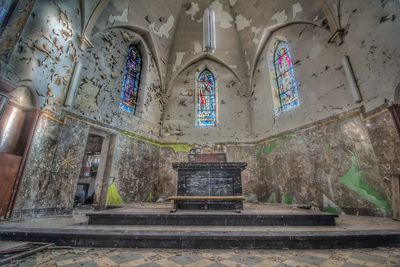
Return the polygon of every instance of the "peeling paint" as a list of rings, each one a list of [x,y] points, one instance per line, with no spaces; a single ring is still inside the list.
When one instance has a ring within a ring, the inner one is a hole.
[[[182,63],[183,58],[186,53],[184,52],[177,52],[176,54],[176,58],[175,63],[173,67],[173,72],[176,72],[177,69]]]
[[[230,13],[223,10],[223,4],[217,0],[213,2],[210,7],[214,9],[215,11],[215,16],[216,22],[218,22],[220,27],[224,29],[228,29],[228,28],[232,27],[232,22],[234,21]]]
[[[252,42],[257,45],[260,41],[258,38],[258,36],[261,30],[261,28],[251,27],[251,30],[254,35],[253,34]]]
[[[249,27],[251,23],[252,20],[250,19],[245,18],[242,14],[238,14],[235,19],[236,27],[238,31],[241,31],[247,27]]]
[[[196,20],[194,19],[196,18],[194,18],[198,11],[199,12],[200,10],[199,5],[197,3],[193,2],[191,2],[190,8],[185,11],[185,14],[189,15],[192,21]]]
[[[202,46],[200,42],[194,42],[194,54],[198,54],[202,52]]]
[[[234,7],[236,4],[238,0],[229,0],[229,3],[231,7]]]
[[[278,24],[282,24],[287,21],[288,17],[287,18],[286,11],[284,10],[281,11],[276,13],[271,17],[272,20],[276,20],[277,25]]]
[[[292,19],[294,20],[297,14],[302,12],[303,10],[303,9],[300,3],[298,2],[294,4],[293,3],[292,10],[293,15]]]
[[[111,15],[110,15],[108,19],[108,23],[113,24],[114,24],[115,21],[123,23],[128,23],[128,8],[125,8],[122,13],[121,15],[115,15],[117,16]]]
[[[174,18],[171,14],[168,18],[167,22],[161,25],[157,31],[155,28],[155,24],[154,22],[149,25],[150,29],[158,36],[161,37],[165,36],[163,37],[169,38],[170,34],[170,32],[172,29],[173,28],[175,19]]]

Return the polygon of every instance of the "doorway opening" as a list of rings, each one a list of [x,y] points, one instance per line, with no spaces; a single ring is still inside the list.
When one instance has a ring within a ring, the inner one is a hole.
[[[109,172],[110,156],[109,152],[110,140],[110,135],[104,132],[91,128],[88,136],[80,174],[78,179],[76,191],[74,198],[74,207],[91,207],[100,208],[104,206],[106,197]]]

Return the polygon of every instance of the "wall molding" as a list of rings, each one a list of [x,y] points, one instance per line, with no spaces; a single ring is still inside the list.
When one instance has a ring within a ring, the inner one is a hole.
[[[198,144],[194,143],[176,142],[161,142],[158,140],[144,136],[134,132],[128,131],[111,126],[105,126],[88,118],[84,118],[71,112],[67,112],[62,119],[59,118],[54,114],[46,110],[37,110],[36,112],[42,116],[60,125],[64,125],[68,119],[75,120],[105,131],[112,134],[120,134],[132,139],[156,146],[160,148],[171,148],[175,153],[182,152],[187,153]],[[254,146],[266,144],[290,135],[300,130],[308,130],[320,127],[348,119],[354,117],[359,116],[363,122],[373,119],[389,111],[389,110],[384,104],[367,113],[363,109],[362,107],[358,108],[311,123],[262,139],[251,142],[219,142],[212,145],[241,146]]]

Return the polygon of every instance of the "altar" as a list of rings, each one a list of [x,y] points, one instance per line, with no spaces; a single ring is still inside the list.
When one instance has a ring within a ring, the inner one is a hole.
[[[242,196],[242,190],[241,173],[246,167],[248,163],[240,162],[188,162],[184,163],[173,163],[172,167],[177,171],[178,175],[177,196],[204,196],[217,197]],[[223,210],[232,210],[243,209],[243,204],[241,201],[239,204],[233,201],[222,201],[210,200],[207,204],[208,209]],[[201,201],[191,200],[177,201],[177,208],[194,210],[203,208],[203,204]]]

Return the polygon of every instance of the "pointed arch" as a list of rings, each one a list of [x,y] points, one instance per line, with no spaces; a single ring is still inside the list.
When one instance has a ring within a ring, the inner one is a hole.
[[[216,90],[216,80],[214,74],[210,70],[206,68],[199,74],[197,79],[196,102],[196,126],[201,127],[215,127],[217,123]]]
[[[273,60],[277,88],[272,87],[272,90],[277,90],[277,94],[272,91],[273,95],[278,96],[279,100],[279,106],[275,106],[275,113],[277,114],[288,111],[300,105],[298,91],[298,85],[295,76],[294,70],[294,66],[292,60],[288,43],[283,41],[279,41],[276,45]],[[274,101],[275,103],[278,101]]]
[[[123,83],[120,98],[120,108],[128,112],[135,113],[136,108],[138,99],[140,80],[141,76],[142,64],[142,58],[139,49],[134,45],[130,45],[128,52]]]

